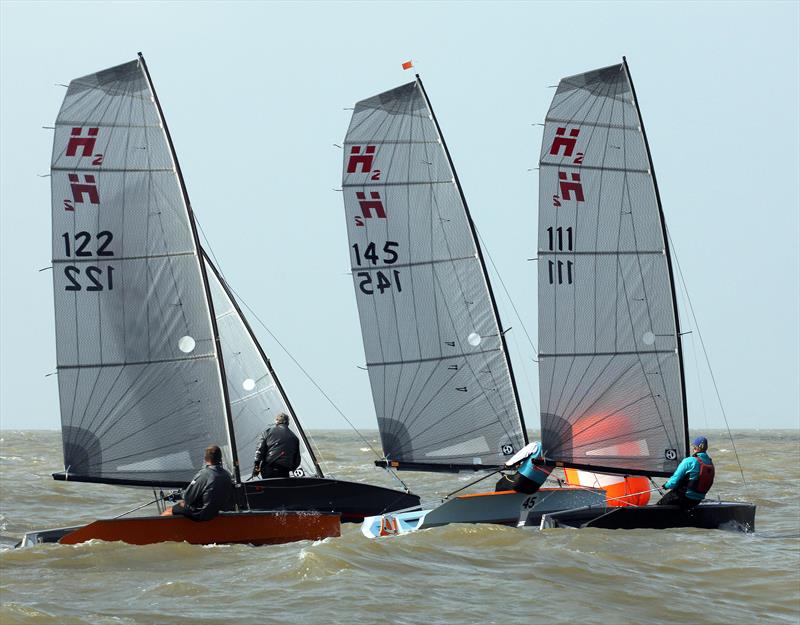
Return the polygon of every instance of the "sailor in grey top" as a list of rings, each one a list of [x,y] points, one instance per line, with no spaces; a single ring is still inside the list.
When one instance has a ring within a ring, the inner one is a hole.
[[[231,476],[222,466],[222,456],[220,448],[215,445],[206,448],[205,457],[206,466],[197,473],[183,494],[183,500],[174,505],[171,510],[173,515],[181,515],[197,521],[205,521],[214,518],[221,511],[234,509],[234,489]]]

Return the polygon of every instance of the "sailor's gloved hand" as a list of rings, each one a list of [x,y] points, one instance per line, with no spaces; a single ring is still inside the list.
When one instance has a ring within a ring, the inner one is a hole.
[[[179,491],[173,491],[165,496],[163,500],[170,502],[177,502],[181,500],[181,492]]]
[[[251,477],[251,479],[254,478],[258,477],[260,472],[260,467],[259,465],[255,465],[252,472]]]

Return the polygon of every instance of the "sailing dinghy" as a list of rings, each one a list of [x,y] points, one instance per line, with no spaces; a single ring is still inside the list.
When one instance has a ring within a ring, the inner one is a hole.
[[[375,464],[398,470],[445,472],[495,471],[528,443],[522,412],[503,331],[475,229],[448,150],[419,76],[416,80],[357,103],[345,139],[342,183],[353,279],[372,394],[385,458]],[[397,533],[455,522],[517,524],[522,506],[530,506],[537,514],[605,501],[603,491],[564,488],[540,491],[535,497],[511,491],[454,497],[435,509],[393,513],[365,519],[361,530],[368,536]]]
[[[650,151],[627,62],[619,64],[565,78],[559,83],[545,121],[540,163],[538,280],[539,302],[539,358],[542,441],[547,457],[570,474],[602,480],[615,476],[669,477],[689,451],[688,426],[681,336],[668,238]],[[755,506],[750,503],[707,501],[690,510],[658,505],[591,506],[541,515],[523,514],[519,524],[553,527],[654,528],[684,527],[754,529]]]
[[[320,521],[308,512],[336,516],[335,530],[327,524],[326,535],[338,535],[338,519],[354,521],[389,510],[419,505],[419,497],[389,489],[326,478],[271,366],[221,275],[200,246],[195,219],[169,132],[143,57],[72,81],[57,118],[52,159],[53,264],[58,374],[65,471],[53,475],[54,479],[160,489],[185,487],[202,465],[204,447],[218,443],[235,481],[239,510],[267,511],[271,514],[224,515],[203,531],[218,527],[221,540],[236,542],[237,535],[221,530],[240,525],[247,542],[268,542],[284,531],[268,520],[278,511],[286,512],[279,524],[291,518],[295,537],[307,525],[309,538],[320,538]],[[290,415],[290,427],[300,439],[302,462],[293,477],[241,482],[239,457],[252,458],[258,436],[280,411]],[[101,535],[136,542],[128,533],[134,525],[125,520],[103,521],[119,533]],[[166,518],[146,525],[152,527],[188,527],[181,518]],[[253,519],[257,519],[264,536],[252,534]],[[82,530],[82,539],[91,538],[93,524]],[[153,541],[164,534],[152,531]]]

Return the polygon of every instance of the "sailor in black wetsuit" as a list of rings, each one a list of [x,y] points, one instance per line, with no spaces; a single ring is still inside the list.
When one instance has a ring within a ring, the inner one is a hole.
[[[180,515],[196,521],[204,521],[212,519],[221,511],[234,509],[234,489],[231,476],[222,466],[222,455],[220,447],[215,444],[205,449],[205,467],[197,473],[190,484],[183,493],[183,499],[177,503],[164,514]]]
[[[289,417],[284,413],[279,413],[275,419],[276,426],[267,429],[261,434],[255,454],[253,471],[251,477],[255,478],[260,474],[261,478],[284,477],[289,477],[291,471],[297,469],[300,465],[301,460],[298,437],[289,429]]]

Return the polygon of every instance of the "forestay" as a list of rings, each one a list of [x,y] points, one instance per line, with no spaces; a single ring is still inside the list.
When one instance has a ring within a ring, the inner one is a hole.
[[[288,401],[273,370],[223,279],[209,259],[204,255],[211,296],[216,317],[226,375],[226,380],[239,459],[246,468],[253,457],[261,432],[275,423],[275,415],[286,412],[290,417],[290,429],[297,435],[300,442],[301,464],[295,472],[294,476],[323,476],[301,426]]]
[[[225,424],[226,408],[212,322],[195,238],[177,168],[142,62],[134,61],[71,81],[56,123],[52,165],[53,264],[58,374],[66,473],[79,478],[141,482],[188,482],[203,463],[203,449],[212,442],[222,445],[227,466],[231,468],[232,456]]]
[[[344,144],[343,189],[352,271],[373,398],[386,460],[398,468],[444,470],[497,465],[527,442],[502,336],[466,205],[421,82],[416,81],[357,103]]]
[[[686,450],[685,405],[673,288],[660,205],[641,120],[626,65],[620,64],[561,80],[546,118],[540,164],[539,237],[538,247],[540,390],[543,445],[549,458],[569,465],[653,475],[671,473]]]

